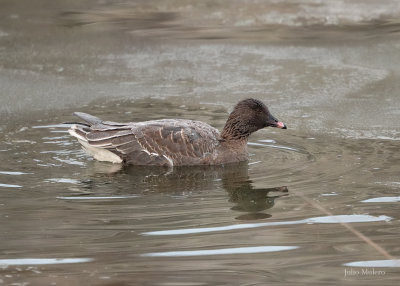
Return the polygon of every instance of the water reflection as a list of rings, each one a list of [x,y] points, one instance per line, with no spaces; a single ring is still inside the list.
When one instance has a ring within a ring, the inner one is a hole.
[[[145,193],[163,193],[172,196],[186,196],[191,193],[198,193],[204,191],[214,191],[215,189],[222,188],[227,192],[229,202],[234,204],[230,210],[246,213],[235,218],[239,220],[252,220],[270,218],[270,214],[260,213],[273,207],[277,198],[288,195],[288,188],[285,186],[262,188],[255,188],[248,174],[249,163],[244,162],[222,166],[197,166],[168,168],[160,167],[136,166],[125,166],[96,162],[94,163],[93,173],[90,180],[81,181],[81,186],[85,188],[85,194],[77,196],[76,199],[84,199],[84,196],[95,199],[97,197],[90,197],[90,193],[95,192],[94,188],[99,187],[99,180],[106,181],[104,180],[118,181],[119,184],[124,184],[123,188],[125,193],[141,190]],[[50,179],[47,181],[60,181],[60,179]],[[109,200],[115,196],[105,196]],[[74,197],[59,197],[64,199],[66,198],[71,199]],[[124,197],[133,197],[131,196],[121,196]],[[63,182],[69,180],[63,179]]]
[[[264,219],[272,216],[269,214],[263,214],[259,212],[272,208],[274,205],[276,197],[277,198],[288,195],[288,188],[285,186],[265,188],[253,188],[253,182],[249,179],[248,172],[248,167],[246,164],[242,164],[242,166],[238,166],[238,168],[232,168],[223,173],[222,182],[223,188],[229,193],[229,201],[235,204],[231,209],[235,211],[248,212],[248,214],[241,215],[235,218],[241,220],[245,220]]]

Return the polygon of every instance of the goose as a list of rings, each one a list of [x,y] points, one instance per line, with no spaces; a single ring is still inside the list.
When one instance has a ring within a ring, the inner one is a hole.
[[[74,123],[68,132],[77,139],[87,153],[99,161],[137,165],[179,166],[202,165],[217,165],[244,161],[248,159],[247,142],[250,135],[257,130],[267,127],[273,127],[287,129],[286,125],[272,116],[265,104],[258,99],[248,98],[238,102],[229,116],[224,127],[221,132],[208,124],[200,121],[181,119],[164,119],[138,122],[122,123],[102,120],[90,114],[79,112],[73,114],[85,121],[84,123]]]

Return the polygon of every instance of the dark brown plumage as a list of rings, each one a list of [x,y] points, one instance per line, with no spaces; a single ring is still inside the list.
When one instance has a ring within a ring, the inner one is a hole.
[[[85,113],[73,113],[88,123],[74,124],[69,131],[81,143],[85,150],[97,160],[138,165],[163,165],[167,166],[190,165],[216,165],[247,160],[247,152],[246,148],[247,140],[250,134],[262,128],[270,126],[286,129],[285,125],[270,114],[267,108],[261,101],[249,98],[239,102],[230,115],[221,133],[216,129],[205,123],[197,121],[178,119],[166,119],[132,123],[121,123],[106,121]]]

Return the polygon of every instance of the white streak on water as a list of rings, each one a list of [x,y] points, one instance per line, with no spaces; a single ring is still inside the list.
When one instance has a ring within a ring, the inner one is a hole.
[[[52,137],[45,137],[41,138],[44,140],[58,140],[67,139],[70,137],[66,136],[56,136]]]
[[[306,223],[351,223],[370,222],[384,221],[388,222],[393,218],[383,215],[379,216],[363,215],[338,215],[334,216],[327,216],[311,218],[305,220]]]
[[[248,165],[252,165],[257,164],[263,162],[261,161],[254,161],[256,162],[252,162],[248,163]]]
[[[80,182],[78,180],[66,178],[50,178],[52,179],[48,179],[45,181],[51,182],[62,183],[79,184]]]
[[[247,144],[251,146],[259,146],[275,148],[280,149],[293,151],[298,152],[300,151],[297,149],[285,146],[277,145],[265,144],[253,142],[248,142]]]
[[[230,248],[219,249],[197,250],[180,251],[160,252],[147,253],[140,255],[146,257],[175,257],[198,256],[216,255],[239,254],[262,253],[270,252],[274,252],[290,250],[300,248],[297,246],[258,246],[254,247],[250,247]]]
[[[31,127],[35,129],[42,128],[68,128],[72,126],[73,125],[75,124],[55,124],[53,125],[43,125],[33,126]]]
[[[320,194],[320,196],[335,196],[339,194],[335,193],[331,192],[333,193],[328,193]]]
[[[361,202],[366,203],[386,203],[399,202],[400,200],[400,196],[396,196],[398,197],[383,197],[373,198],[361,201]]]
[[[197,228],[180,229],[172,230],[155,231],[142,233],[144,235],[174,235],[191,234],[212,232],[225,231],[235,230],[240,229],[247,229],[263,227],[274,226],[286,225],[303,224],[326,223],[349,223],[370,222],[385,221],[389,221],[393,218],[386,216],[382,215],[377,217],[368,215],[338,215],[334,216],[327,216],[310,218],[302,220],[292,221],[287,221],[267,222],[263,223],[241,224],[237,224],[217,227]]]
[[[82,162],[72,159],[62,159],[58,157],[53,157],[53,159],[57,160],[57,161],[71,165],[76,165],[83,166],[86,165]]]
[[[263,140],[258,140],[259,142],[268,143],[276,143],[276,141],[275,140],[267,139],[261,139]]]
[[[64,264],[79,263],[90,262],[95,260],[91,258],[22,258],[20,259],[0,259],[0,266],[24,265],[37,265],[56,264]]]
[[[400,268],[400,260],[371,260],[369,261],[361,261],[351,262],[343,264],[344,266],[359,267],[396,267]]]
[[[56,197],[57,199],[66,200],[108,200],[119,199],[123,199],[136,198],[140,196],[136,195],[132,195],[130,196],[65,196],[67,197],[62,196]]]
[[[54,133],[68,133],[69,135],[69,132],[68,131],[58,130],[52,130],[49,132]]]
[[[11,188],[20,188],[23,186],[19,185],[5,184],[0,183],[0,187]]]
[[[32,173],[17,172],[7,171],[0,171],[0,174],[9,175],[19,175],[30,174],[34,174]]]

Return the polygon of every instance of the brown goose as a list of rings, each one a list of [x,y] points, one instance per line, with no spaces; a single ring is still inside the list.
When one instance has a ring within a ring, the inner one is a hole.
[[[247,160],[248,156],[246,146],[249,135],[258,130],[269,126],[286,129],[286,125],[279,121],[270,114],[267,108],[260,100],[250,98],[241,101],[235,106],[226,123],[221,133],[216,129],[205,123],[198,121],[179,119],[166,119],[141,122],[123,123],[104,121],[94,116],[76,111],[74,114],[88,123],[75,123],[69,130],[70,134],[78,139],[85,150],[97,160],[138,165],[162,165],[169,166],[192,165],[216,165]]]

